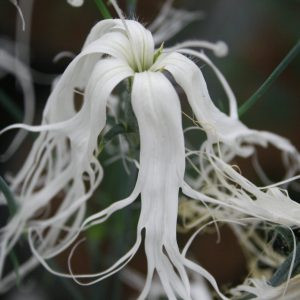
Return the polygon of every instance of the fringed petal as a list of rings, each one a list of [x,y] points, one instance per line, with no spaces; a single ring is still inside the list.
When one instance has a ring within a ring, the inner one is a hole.
[[[220,205],[240,212],[242,217],[244,215],[252,216],[258,220],[268,221],[273,223],[290,227],[295,226],[300,226],[298,216],[300,212],[300,205],[291,199],[288,194],[275,187],[267,188],[259,188],[244,177],[231,166],[223,161],[222,159],[215,157],[209,161],[214,165],[216,175],[218,182],[214,182],[214,188],[209,190],[210,197],[203,193],[194,190],[185,183],[183,187],[183,192],[189,197],[208,203]],[[226,190],[226,192],[219,191],[219,187]]]
[[[181,261],[176,239],[176,228],[178,204],[178,194],[183,178],[185,165],[184,158],[184,145],[181,118],[181,111],[178,96],[168,80],[161,73],[145,72],[135,74],[132,92],[132,106],[138,121],[141,145],[140,156],[140,171],[142,182],[141,198],[142,202],[142,209],[138,226],[139,231],[145,228],[145,250],[148,262],[148,273],[145,287],[139,299],[143,299],[147,296],[154,271],[157,271],[167,295],[170,299],[176,299],[175,294],[189,300],[190,291],[189,282]],[[174,268],[178,271],[179,276],[175,273]]]
[[[102,169],[95,156],[98,152],[97,139],[106,122],[106,103],[114,87],[124,79],[133,75],[132,71],[128,66],[118,59],[109,58],[98,62],[91,75],[87,87],[82,108],[74,117],[62,122],[60,126],[56,124],[49,124],[46,132],[41,134],[37,140],[21,173],[17,178],[14,188],[19,204],[19,209],[17,213],[6,226],[1,237],[0,267],[2,268],[6,254],[15,244],[24,227],[29,225],[28,222],[40,208],[44,208],[60,191],[64,193],[63,199],[55,216],[35,223],[35,230],[39,230],[41,236],[48,226],[52,226],[40,246],[40,251],[49,253],[55,249],[59,234],[63,226],[78,209],[77,216],[69,229],[69,233],[58,244],[64,244],[74,233],[83,219],[85,203],[90,197],[102,179]],[[53,154],[57,154],[57,160],[53,159]],[[88,182],[88,188],[85,187],[84,181]],[[83,177],[84,173],[89,177]],[[44,178],[43,183],[39,181]]]

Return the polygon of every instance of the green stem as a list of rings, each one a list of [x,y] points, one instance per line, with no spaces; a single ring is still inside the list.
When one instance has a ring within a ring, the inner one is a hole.
[[[1,175],[0,178],[0,189],[4,195],[6,199],[9,211],[11,216],[12,216],[16,213],[17,209],[17,204],[15,199],[9,188],[6,183],[2,177]]]
[[[136,8],[137,0],[127,0],[127,6],[128,14],[130,15],[134,15],[136,10]]]
[[[295,45],[288,53],[281,62],[255,93],[243,103],[243,105],[239,108],[238,112],[240,117],[252,107],[256,102],[268,89],[271,85],[279,76],[293,60],[300,52],[300,39]]]
[[[14,269],[16,276],[16,281],[17,287],[20,287],[21,279],[20,280],[19,267],[19,263],[16,255],[14,250],[11,250],[9,254],[10,255],[8,255]]]
[[[94,0],[103,17],[106,19],[112,19],[112,16],[106,6],[102,0]]]
[[[293,251],[292,251],[287,258],[279,267],[274,274],[270,280],[270,284],[275,287],[278,286],[287,280],[288,275],[291,265],[293,258]],[[300,243],[298,243],[295,250],[296,251],[295,262],[294,260],[293,270],[291,271],[295,271],[295,270],[300,264]],[[294,274],[292,273],[292,275],[296,275]]]

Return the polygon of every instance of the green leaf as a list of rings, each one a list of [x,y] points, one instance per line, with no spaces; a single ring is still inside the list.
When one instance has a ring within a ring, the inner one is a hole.
[[[22,112],[19,107],[15,104],[14,103],[6,93],[1,89],[0,90],[0,105],[13,117],[16,121],[21,122],[23,118],[23,116]]]
[[[94,0],[103,17],[103,18],[108,19],[112,19],[112,16],[106,6],[102,0]]]
[[[246,100],[238,110],[239,116],[240,117],[245,113],[256,103],[259,98],[261,98],[268,89],[279,76],[300,52],[300,39],[295,45],[288,53],[278,66],[277,66],[271,74],[260,87],[250,98]]]
[[[289,253],[293,250],[294,244],[293,236],[292,232],[288,229],[284,227],[280,226],[276,226],[274,230],[274,235],[276,236],[276,240],[279,240],[280,244],[285,248],[286,248],[287,253],[283,253],[285,254],[287,254]]]
[[[14,251],[15,250],[11,250],[8,256],[9,256],[9,258],[13,266],[16,276],[16,283],[18,288],[20,287],[21,279],[20,280],[19,267],[19,263],[16,255]]]
[[[275,287],[278,286],[287,280],[288,275],[291,265],[293,257],[293,250],[286,259],[279,267],[273,275],[269,282],[270,282],[271,285]],[[292,271],[292,275],[294,276],[296,275],[294,271],[300,266],[300,243],[298,243],[295,250],[296,252],[295,259]]]

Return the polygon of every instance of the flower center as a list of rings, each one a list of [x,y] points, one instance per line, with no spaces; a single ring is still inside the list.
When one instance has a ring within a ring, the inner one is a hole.
[[[155,51],[154,46],[154,41],[151,32],[144,27],[139,23],[135,21],[129,20],[124,20],[123,27],[124,25],[125,32],[124,32],[128,41],[127,49],[127,61],[131,68],[136,72],[143,72],[149,70],[161,52]]]

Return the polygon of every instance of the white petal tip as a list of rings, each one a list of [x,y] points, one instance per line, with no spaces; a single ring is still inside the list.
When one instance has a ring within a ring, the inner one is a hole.
[[[67,1],[71,6],[78,7],[82,6],[84,1],[82,0],[67,0]]]
[[[214,50],[214,54],[219,57],[223,57],[227,55],[228,53],[228,47],[225,42],[221,41],[218,41],[216,44],[216,46]]]

